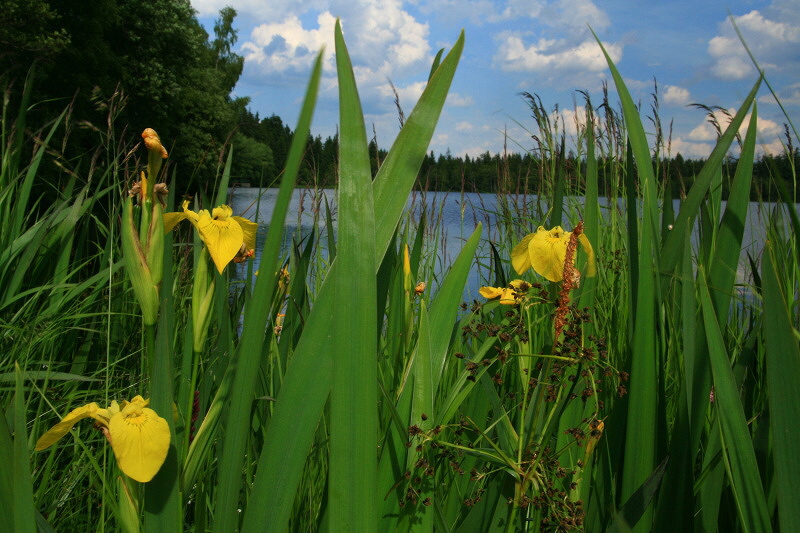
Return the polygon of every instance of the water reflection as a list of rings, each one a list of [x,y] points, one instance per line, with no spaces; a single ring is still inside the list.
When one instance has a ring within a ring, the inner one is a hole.
[[[405,219],[414,231],[420,220],[425,218],[426,242],[423,257],[434,273],[436,279],[426,280],[435,292],[443,272],[447,271],[466,241],[480,222],[483,226],[482,238],[477,254],[477,261],[469,276],[464,295],[466,302],[478,296],[478,288],[489,279],[491,251],[490,242],[508,242],[498,234],[509,229],[497,222],[503,207],[495,194],[444,192],[412,192],[407,201]],[[315,190],[297,189],[293,194],[286,220],[282,246],[285,255],[294,240],[314,238],[318,247],[318,268],[324,269],[328,250],[328,229],[325,221],[327,216],[331,217],[335,234],[337,215],[334,189]],[[236,188],[231,191],[231,203],[235,214],[244,216],[259,223],[254,271],[258,268],[278,189]],[[759,263],[766,237],[767,221],[775,208],[775,204],[752,202],[749,206],[736,282],[751,284],[748,253]],[[521,196],[509,195],[500,200],[514,216],[512,221],[516,235],[523,235],[544,224],[548,211],[546,205],[535,196]],[[620,199],[616,206],[601,198],[601,215],[607,220],[612,216],[625,217],[625,202]],[[565,212],[572,214],[564,219],[577,219],[582,216],[582,198],[572,197],[565,199]],[[509,250],[500,249],[501,258],[507,261]],[[693,236],[693,246],[697,247],[698,223]],[[673,207],[676,215],[680,208],[680,202],[676,200]],[[240,278],[245,275],[246,269],[240,267],[237,271]],[[786,220],[785,213],[778,218]]]

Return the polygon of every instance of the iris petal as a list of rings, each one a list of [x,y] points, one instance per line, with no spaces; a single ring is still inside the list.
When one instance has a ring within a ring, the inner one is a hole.
[[[165,233],[168,233],[174,229],[177,224],[189,217],[185,213],[179,212],[170,212],[163,214],[163,220]]]
[[[480,288],[479,292],[484,298],[491,299],[496,298],[503,295],[503,289],[499,288],[485,286]]]
[[[518,274],[522,274],[531,267],[528,251],[529,242],[533,239],[534,234],[529,234],[523,238],[521,242],[511,251],[512,266]]]
[[[208,215],[207,211],[200,213],[197,225],[198,230],[218,270],[221,274],[228,263],[234,258],[241,248],[244,241],[244,233],[242,227],[232,218],[226,217],[215,219]],[[217,214],[220,208],[215,208],[213,213]]]
[[[59,423],[54,426],[39,438],[35,446],[36,451],[44,450],[55,443],[68,433],[76,423],[85,418],[100,418],[97,412],[101,410],[95,402],[79,407],[73,410],[62,419]]]
[[[516,279],[509,282],[509,286],[514,290],[523,292],[527,290],[530,286],[528,282],[520,279]]]
[[[161,467],[167,455],[170,441],[170,431],[167,421],[150,408],[145,407],[139,402],[130,402],[112,418],[109,424],[109,430],[111,437],[111,444],[121,470],[127,475],[136,481],[147,482],[153,478]]]
[[[237,222],[243,230],[244,238],[244,244],[246,249],[249,250],[255,249],[258,224],[250,221],[245,218],[237,216],[230,217]]]
[[[511,287],[503,288],[489,287],[488,286],[480,288],[479,293],[485,298],[490,299],[499,298],[499,303],[506,305],[512,305],[517,303],[517,298],[514,289]]]
[[[516,294],[512,288],[506,288],[502,290],[499,302],[504,305],[512,305],[517,303]]]
[[[528,243],[528,254],[531,265],[536,272],[552,282],[557,282],[562,280],[567,247],[571,234],[558,226],[548,230],[540,226]]]
[[[165,233],[171,232],[177,224],[184,220],[190,220],[196,227],[199,214],[187,208],[191,202],[185,199],[182,205],[183,212],[173,212],[162,214]]]
[[[165,213],[163,217],[165,232],[169,232],[179,223],[184,220],[189,220],[196,228],[219,272],[222,273],[225,267],[237,256],[244,246],[244,252],[255,249],[258,225],[242,217],[232,216],[232,208],[224,204],[214,208],[210,213],[205,209],[198,212],[188,209],[189,201],[183,201],[183,212]]]

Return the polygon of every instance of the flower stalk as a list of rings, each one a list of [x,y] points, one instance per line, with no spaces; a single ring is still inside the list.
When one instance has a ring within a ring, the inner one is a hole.
[[[122,229],[121,233],[125,266],[136,297],[142,312],[145,327],[154,326],[158,317],[160,285],[163,274],[164,248],[163,204],[167,189],[163,183],[155,184],[164,158],[168,155],[155,131],[149,128],[141,134],[148,151],[148,161],[147,172],[142,172],[140,180],[133,185],[123,207]],[[135,197],[140,208],[138,230],[135,220],[133,200]]]
[[[575,265],[575,258],[578,242],[581,236],[585,239],[583,232],[583,221],[580,221],[573,230],[570,235],[565,252],[565,258],[563,266],[563,282],[559,294],[558,305],[554,320],[554,342],[558,342],[567,321],[566,317],[569,310],[570,296],[570,292],[579,285],[580,274]]]
[[[212,314],[215,288],[215,277],[209,267],[210,257],[206,248],[202,248],[198,261],[194,269],[194,280],[192,290],[193,347],[193,351],[197,354],[201,353],[207,336]]]

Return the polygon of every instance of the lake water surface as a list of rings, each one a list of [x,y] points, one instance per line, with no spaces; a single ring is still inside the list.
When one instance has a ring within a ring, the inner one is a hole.
[[[429,237],[428,251],[436,256],[435,272],[440,273],[446,271],[479,223],[483,225],[482,242],[477,255],[483,258],[491,256],[488,242],[498,240],[496,218],[498,195],[487,193],[430,192],[424,193],[412,192],[407,201],[407,210],[416,221],[421,215],[423,205],[427,207],[426,213],[431,227],[438,227],[440,232]],[[332,214],[335,228],[336,220],[335,191],[331,189],[316,191],[296,189],[287,216],[284,235],[284,249],[288,249],[293,237],[310,235],[314,225],[323,230],[326,213],[326,200]],[[230,192],[230,202],[235,215],[241,215],[259,223],[259,229],[255,261],[256,270],[279,189],[236,188]],[[766,221],[775,204],[752,202],[749,207],[743,241],[738,281],[747,284],[747,253],[759,260],[766,237]],[[530,232],[545,220],[535,218],[531,213],[546,213],[545,206],[534,206],[537,201],[536,196],[520,197],[506,197],[520,214],[520,218],[530,222]],[[476,296],[478,288],[485,283],[486,267],[489,262],[487,258],[473,268],[464,295],[467,302]],[[568,198],[565,208],[581,212],[580,198]],[[617,206],[624,220],[624,201]],[[610,208],[607,204],[601,213],[606,217]],[[678,212],[680,205],[677,199],[673,209]],[[322,238],[319,243],[324,247],[326,240]]]

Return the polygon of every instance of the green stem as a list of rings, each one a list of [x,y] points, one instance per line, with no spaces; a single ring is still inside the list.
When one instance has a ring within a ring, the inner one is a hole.
[[[522,484],[525,483],[521,480],[518,480],[515,484],[515,490],[514,501],[510,504],[509,509],[506,527],[506,533],[514,533],[516,529],[517,516],[519,508],[518,503],[523,494]]]
[[[155,342],[156,324],[144,324],[144,352],[142,360],[142,374],[143,380],[149,380],[155,361]]]

